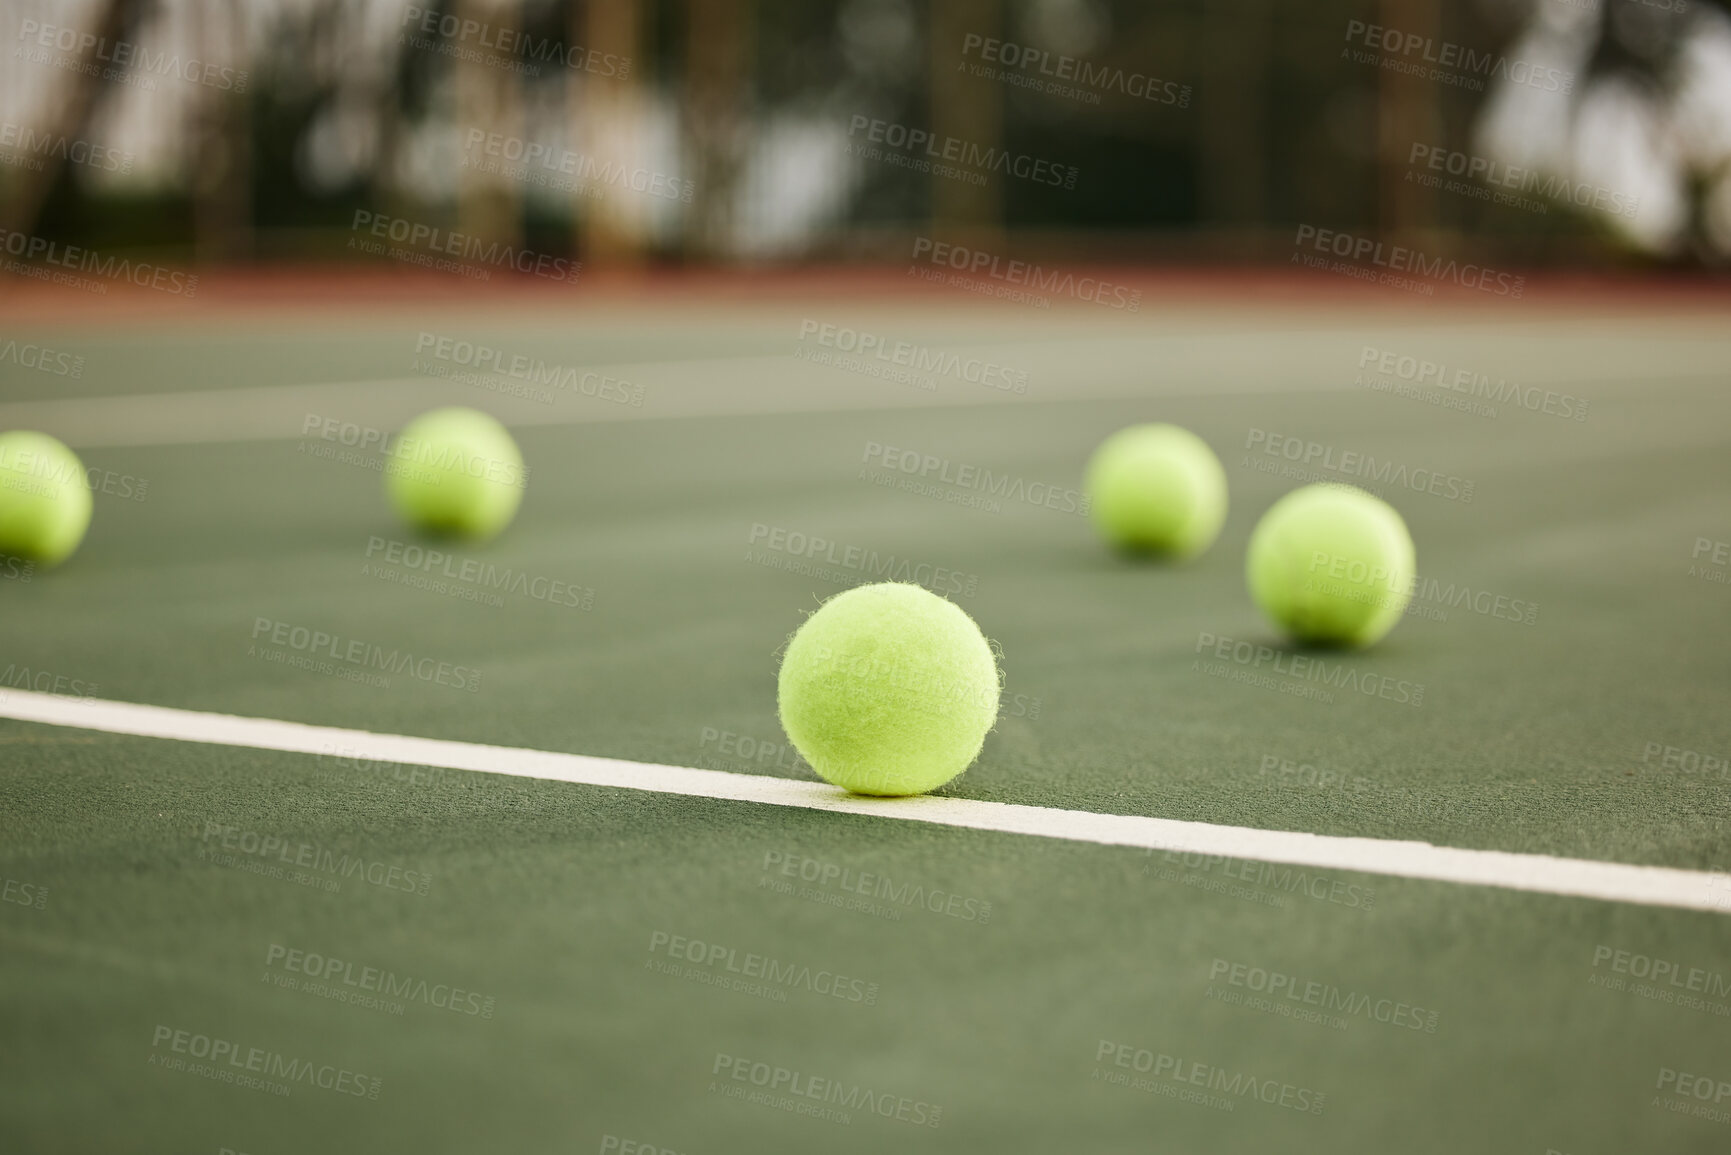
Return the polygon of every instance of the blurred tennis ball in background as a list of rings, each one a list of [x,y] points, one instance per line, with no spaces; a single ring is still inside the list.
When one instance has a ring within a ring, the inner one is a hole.
[[[1225,519],[1228,503],[1226,476],[1220,462],[1206,442],[1192,432],[1171,424],[1141,424],[1117,431],[1099,446],[1088,464],[1085,483],[1095,524],[1111,543],[1122,550],[1184,560],[1204,552],[1217,537]]]
[[[496,535],[512,521],[521,502],[526,484],[526,472],[519,448],[503,425],[485,413],[460,406],[433,410],[414,419],[399,433],[386,465],[386,488],[394,507],[407,522],[427,532],[483,539]]]
[[[1251,595],[1266,615],[1300,642],[1339,646],[1369,646],[1384,637],[1401,617],[1411,597],[1416,570],[1415,547],[1405,522],[1391,505],[1362,490],[1344,485],[1321,484],[1304,487],[1282,497],[1263,516],[1252,533],[1247,552],[1246,576]]]
[[[910,795],[933,790],[959,775],[978,756],[999,710],[1000,682],[995,653],[977,624],[957,605],[915,584],[879,583],[856,587],[827,600],[789,640],[778,676],[778,706],[783,727],[798,752],[822,778],[857,794]]]
[[[92,497],[83,463],[68,447],[48,434],[29,431],[13,431],[0,434],[0,552],[52,566],[72,555],[84,537],[92,516]]]

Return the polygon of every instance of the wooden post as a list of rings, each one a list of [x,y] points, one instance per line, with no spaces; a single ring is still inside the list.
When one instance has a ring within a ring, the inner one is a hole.
[[[524,131],[520,74],[505,65],[511,59],[493,48],[462,42],[452,46],[462,49],[453,62],[460,147],[466,147],[472,129],[520,137]],[[459,169],[456,230],[486,243],[520,244],[522,237],[522,186],[516,181],[496,173],[485,173],[470,165]],[[461,19],[471,19],[494,28],[520,29],[518,0],[457,0],[452,11]],[[470,155],[478,159],[483,155],[478,148]]]
[[[1199,200],[1207,228],[1214,232],[1219,255],[1248,255],[1268,217],[1266,198],[1268,141],[1265,84],[1272,16],[1266,0],[1209,1],[1203,5],[1196,121],[1201,187]]]
[[[212,86],[199,91],[193,105],[194,145],[197,167],[193,175],[195,250],[200,264],[244,259],[251,255],[251,177],[250,86],[241,94]],[[195,35],[201,59],[224,64],[238,73],[248,68],[237,0],[208,0],[194,9]]]
[[[687,11],[688,30],[686,123],[690,134],[688,148],[695,187],[689,246],[696,257],[723,257],[732,254],[738,189],[745,145],[745,98],[749,72],[753,7],[750,0],[689,0]]]
[[[69,141],[85,137],[107,84],[99,75],[105,63],[94,59],[97,49],[93,46],[78,56],[79,68],[59,69],[13,64],[7,67],[27,67],[41,74],[41,83],[52,86],[58,76],[62,98],[50,105],[60,113],[45,127],[50,134]],[[0,216],[9,231],[33,234],[47,200],[63,174],[65,162],[57,150],[50,150],[39,170],[25,170],[16,186],[17,192]],[[102,0],[92,30],[98,44],[110,44],[125,37],[138,23],[139,9],[136,0]],[[16,44],[7,50],[9,55],[17,48]]]
[[[576,128],[585,162],[580,171],[591,167],[633,170],[644,161],[640,139],[645,111],[640,74],[646,63],[643,58],[645,9],[640,0],[591,0],[573,7],[570,43],[582,45],[590,59],[615,58],[629,63],[623,74],[607,65],[571,71],[566,80],[570,101],[570,123]],[[647,235],[647,206],[639,195],[617,184],[601,184],[602,197],[578,195],[573,198],[573,215],[579,226],[585,271],[636,266],[642,261]]]
[[[1443,140],[1438,81],[1385,68],[1380,70],[1380,106],[1378,152],[1378,214],[1381,235],[1399,243],[1424,247],[1432,253],[1442,250],[1445,239],[1438,234],[1435,190],[1406,179],[1411,146],[1416,142],[1435,144]],[[1379,0],[1379,15],[1384,27],[1433,39],[1440,38],[1440,18],[1436,0]]]
[[[969,76],[963,69],[962,44],[969,33],[993,39],[1001,35],[1002,13],[1000,0],[932,0],[929,52],[931,129],[935,138],[955,137],[983,150],[1003,148],[1004,89],[999,81]],[[976,248],[997,252],[1004,246],[1004,179],[1002,173],[990,173],[982,185],[935,175],[930,178],[933,233]]]

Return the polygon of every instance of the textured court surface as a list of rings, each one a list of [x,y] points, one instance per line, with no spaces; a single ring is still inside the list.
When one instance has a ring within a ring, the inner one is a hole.
[[[62,433],[108,485],[83,551],[61,571],[0,582],[6,679],[111,699],[760,774],[801,776],[774,719],[775,652],[805,610],[879,566],[940,584],[1003,646],[1007,708],[978,765],[944,792],[971,798],[1708,870],[1731,865],[1728,567],[1712,553],[1731,536],[1731,346],[1717,299],[1642,308],[1576,297],[1499,309],[1154,299],[1136,314],[814,293],[802,300],[552,303],[480,310],[448,304],[31,319],[7,332],[85,358],[77,379],[0,363],[0,422]],[[1722,916],[1081,845],[884,820],[304,755],[275,754],[0,721],[0,1112],[12,1151],[589,1151],[619,1136],[687,1154],[755,1151],[1722,1151],[1731,1140],[1731,922]],[[1286,438],[1327,478],[1378,488],[1407,515],[1429,586],[1389,641],[1366,655],[1304,655],[1280,649],[1242,589],[1242,548],[1257,515],[1296,482]],[[502,539],[430,565],[388,516],[375,453],[342,441],[450,400],[486,407],[515,425],[533,474],[519,522]],[[1152,418],[1191,426],[1222,453],[1234,503],[1220,542],[1189,568],[1155,569],[1110,557],[1071,505],[1090,448],[1118,425]],[[823,323],[959,358],[909,384],[824,365]],[[1382,350],[1519,386],[1529,403],[1465,413],[1375,366]],[[529,377],[437,378],[444,337],[523,357]],[[203,1077],[197,1035],[252,1053],[264,1089]],[[547,372],[567,385],[550,399],[509,395]],[[972,359],[1026,394],[968,381]]]

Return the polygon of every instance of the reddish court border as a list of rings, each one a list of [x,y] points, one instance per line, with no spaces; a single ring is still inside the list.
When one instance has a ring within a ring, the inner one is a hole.
[[[1408,320],[1436,313],[1516,319],[1522,316],[1605,312],[1667,315],[1731,310],[1731,277],[1691,271],[1638,270],[1620,273],[1529,271],[1518,301],[1439,282],[1430,297],[1291,266],[1072,265],[1031,256],[1022,258],[1080,279],[1088,277],[1142,293],[1137,310],[1130,312],[1049,292],[1049,310],[914,277],[905,265],[814,265],[768,268],[698,269],[658,266],[586,272],[574,283],[557,283],[522,274],[498,274],[480,283],[452,274],[370,264],[247,265],[196,269],[198,284],[190,298],[111,280],[100,294],[0,270],[0,319],[10,325],[199,323],[236,315],[265,320],[275,311],[354,318],[355,309],[386,311],[457,305],[501,314],[619,306],[703,310],[717,305],[776,306],[826,299],[895,305],[918,299],[960,311],[1026,310],[1044,315],[1144,315],[1163,308],[1266,308],[1339,312],[1343,307]],[[982,272],[971,278],[978,284],[998,283]]]

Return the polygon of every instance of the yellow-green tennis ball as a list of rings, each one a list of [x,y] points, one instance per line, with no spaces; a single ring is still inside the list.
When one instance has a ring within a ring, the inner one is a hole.
[[[1302,642],[1344,646],[1367,646],[1381,639],[1398,622],[1410,599],[1416,571],[1415,547],[1406,525],[1394,507],[1364,491],[1345,485],[1321,484],[1301,488],[1282,497],[1262,516],[1249,541],[1246,574],[1250,592],[1261,609],[1276,623]]]
[[[1143,424],[1122,429],[1103,441],[1088,464],[1086,482],[1094,521],[1105,537],[1120,549],[1184,559],[1203,553],[1219,534],[1227,512],[1227,478],[1219,460],[1206,442],[1188,430],[1169,424]]]
[[[522,499],[527,476],[519,449],[505,427],[487,414],[468,408],[454,407],[433,410],[418,417],[402,430],[391,449],[385,471],[388,494],[400,515],[416,527],[435,533],[487,539],[510,524]]]
[[[9,554],[49,566],[57,564],[74,552],[84,537],[92,516],[92,498],[85,470],[80,460],[66,445],[46,434],[29,431],[12,431],[0,435],[0,554]]]
[[[825,780],[861,795],[909,795],[931,791],[959,775],[977,757],[998,713],[1000,685],[995,653],[974,621],[961,608],[915,584],[881,583],[855,587],[828,600],[795,632],[785,651],[778,678],[778,706],[783,727],[798,752]]]

